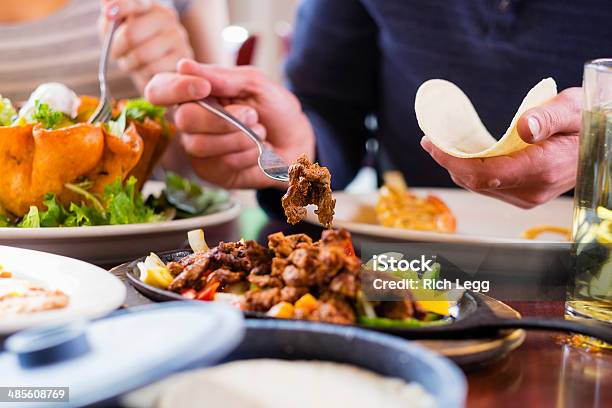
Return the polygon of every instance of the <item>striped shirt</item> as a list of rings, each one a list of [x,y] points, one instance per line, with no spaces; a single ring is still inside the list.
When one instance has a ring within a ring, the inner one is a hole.
[[[97,30],[97,19],[100,13],[100,0],[70,0],[66,6],[45,18],[28,22],[0,24],[0,94],[14,101],[24,101],[39,84],[47,82],[60,82],[71,88],[79,95],[99,95],[97,72],[101,46]],[[137,96],[138,92],[128,75],[121,72],[115,64],[110,64],[108,73],[109,85],[114,98],[124,98]],[[174,5],[179,13],[185,10],[191,0],[174,0]],[[157,0],[162,4],[166,1]]]

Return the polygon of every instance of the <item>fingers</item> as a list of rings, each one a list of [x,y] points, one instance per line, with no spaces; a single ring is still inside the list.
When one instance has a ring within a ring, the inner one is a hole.
[[[205,159],[201,159],[191,156],[192,164],[198,175],[211,182],[217,185],[232,188],[250,187],[248,188],[258,187],[257,179],[266,179],[257,164],[258,154],[258,149],[254,148],[246,151],[221,156],[217,156]],[[257,172],[248,178],[248,172],[256,167]],[[237,184],[235,178],[242,178],[246,181]]]
[[[447,169],[453,181],[460,186],[473,191],[505,201],[522,208],[530,208],[548,201],[571,189],[575,183],[576,177],[576,169],[578,136],[568,136],[566,137],[552,138],[544,143],[532,145],[521,151],[508,156],[468,159],[458,158],[448,155],[436,147],[425,137],[421,142],[423,148],[442,166]]]
[[[102,12],[105,17],[109,20],[116,20],[125,18],[131,15],[142,14],[150,10],[154,5],[154,0],[104,0]]]
[[[190,56],[191,50],[184,41],[183,37],[175,30],[169,30],[163,31],[139,45],[117,60],[119,67],[126,72],[132,73],[141,69],[146,66],[154,64],[170,54],[174,54],[173,66],[165,71],[174,71],[177,62],[180,58]],[[161,71],[153,71],[153,75]]]
[[[244,97],[257,92],[265,88],[266,84],[271,82],[265,75],[255,68],[249,67],[241,67],[227,68],[213,65],[201,64],[191,60],[181,60],[177,66],[177,71],[182,74],[204,77],[211,83],[213,95],[219,97],[237,98]]]
[[[210,94],[211,90],[210,82],[201,77],[167,72],[158,74],[154,76],[145,88],[145,96],[147,100],[154,104],[167,106],[204,98]]]
[[[241,132],[235,132],[222,135],[210,134],[183,134],[181,141],[185,150],[190,156],[200,158],[207,158],[223,156],[248,151],[253,149],[257,150],[257,147],[253,141]],[[251,127],[258,135],[265,137],[265,129],[261,124],[257,124]]]
[[[543,105],[533,108],[525,112],[520,118],[517,124],[517,129],[522,139],[528,143],[537,143],[555,134],[572,134],[580,132],[581,120],[581,104],[582,92],[581,88],[568,88],[551,100]]]
[[[458,158],[450,155],[437,148],[428,138],[424,137],[421,141],[421,145],[432,157],[435,161],[449,172],[455,183],[467,189],[475,191],[502,188],[512,188],[523,185],[528,183],[531,171],[534,167],[527,156],[504,156],[484,159],[478,158],[469,159],[463,158]]]
[[[194,104],[184,104],[177,109],[174,116],[177,127],[183,132],[190,133],[224,134],[234,132],[237,130],[233,125],[198,105]],[[228,105],[224,107],[228,112],[250,127],[254,126],[258,121],[258,115],[256,110],[251,107],[244,105]]]
[[[111,53],[112,58],[119,59],[126,56],[133,50],[144,45],[148,41],[172,30],[176,30],[178,35],[172,37],[173,41],[179,41],[179,43],[187,43],[187,35],[182,28],[178,28],[178,20],[175,13],[170,9],[162,7],[157,7],[146,14],[130,17],[117,28],[113,42]],[[146,58],[145,54],[140,56]]]

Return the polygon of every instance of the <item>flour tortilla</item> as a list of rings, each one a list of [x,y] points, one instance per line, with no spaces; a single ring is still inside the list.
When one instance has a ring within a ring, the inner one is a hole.
[[[546,78],[541,81],[528,92],[502,138],[498,141],[489,133],[481,121],[471,102],[461,89],[451,82],[440,79],[428,80],[419,87],[415,101],[415,109],[418,123],[425,135],[439,148],[450,155],[461,158],[478,158],[508,155],[530,146],[522,140],[518,134],[517,127],[518,120],[523,113],[552,99],[557,93],[556,82],[551,78]]]
[[[290,361],[267,359],[238,361],[207,369],[195,371],[182,375],[165,389],[158,401],[157,408],[186,408],[197,407],[218,408],[285,408],[340,407],[363,408],[379,407],[393,408],[398,407],[427,408],[436,406],[434,399],[419,384],[407,384],[403,380],[383,377],[372,372],[349,365],[316,361]]]

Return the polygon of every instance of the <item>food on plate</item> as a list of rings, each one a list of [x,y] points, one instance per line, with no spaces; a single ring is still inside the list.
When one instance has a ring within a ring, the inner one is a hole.
[[[293,361],[270,359],[239,360],[214,367],[197,370],[177,375],[163,382],[164,386],[160,393],[156,406],[163,407],[184,408],[201,406],[201,401],[206,401],[207,407],[322,407],[350,407],[354,408],[380,406],[389,407],[432,407],[436,405],[433,397],[419,384],[406,382],[397,378],[388,378],[368,370],[346,364],[318,361]]]
[[[214,213],[228,207],[231,203],[228,193],[224,190],[212,188],[204,188],[169,171],[166,175],[166,186],[158,196],[150,195],[145,201],[137,188],[137,181],[135,177],[130,177],[122,184],[118,180],[106,186],[102,194],[89,193],[88,189],[91,184],[86,181],[76,184],[67,184],[67,188],[83,197],[81,202],[73,202],[67,207],[63,206],[53,194],[45,194],[43,201],[43,210],[33,205],[24,217],[6,216],[0,210],[0,227],[17,227],[28,228],[51,227],[72,227],[142,223],[186,218]]]
[[[546,225],[539,225],[530,228],[526,230],[521,234],[521,238],[531,240],[535,240],[541,235],[546,233],[550,233],[562,235],[565,240],[570,241],[571,239],[571,229],[565,227]]]
[[[379,195],[375,209],[378,221],[382,225],[386,227],[452,233],[456,232],[456,219],[445,203],[439,198],[430,194],[425,197],[420,197],[410,192],[400,172],[385,172],[384,179],[384,185],[380,188]]]
[[[363,269],[359,259],[354,253],[350,234],[344,230],[324,230],[320,241],[315,242],[305,234],[285,235],[281,232],[272,234],[268,237],[268,247],[263,246],[254,241],[223,242],[209,250],[201,251],[203,235],[189,241],[199,243],[192,254],[166,264],[155,254],[149,255],[144,261],[137,264],[141,281],[151,286],[181,294],[184,298],[208,301],[224,301],[234,305],[245,311],[264,313],[271,317],[321,321],[340,324],[353,324],[364,319],[375,324],[381,323],[375,319],[389,319],[399,324],[415,326],[425,322],[440,320],[449,313],[438,314],[415,300],[409,293],[398,300],[371,303],[362,293],[361,282]]]
[[[282,199],[282,204],[287,220],[291,224],[296,224],[305,218],[307,214],[306,206],[310,204],[314,204],[318,207],[315,211],[321,224],[327,228],[331,228],[334,214],[335,201],[332,197],[331,184],[331,177],[328,169],[319,165],[318,163],[311,163],[305,155],[301,155],[298,159],[296,163],[290,166],[289,171],[289,187]]]
[[[145,203],[159,212],[166,212],[170,209],[173,210],[173,218],[180,219],[209,214],[217,212],[227,208],[231,203],[229,194],[226,190],[209,187],[204,187],[197,183],[182,177],[172,172],[166,172],[165,177],[165,187],[158,197],[150,196]]]
[[[8,318],[17,315],[59,309],[66,307],[69,302],[69,298],[66,294],[59,290],[50,290],[27,280],[15,278],[10,272],[3,271],[0,265],[0,319]]]
[[[105,123],[86,124],[96,107],[99,100],[86,96],[78,97],[73,91],[61,84],[51,83],[39,86],[18,112],[7,98],[0,98],[0,157],[5,157],[0,162],[0,227],[69,227],[142,223],[209,214],[225,208],[230,202],[228,193],[219,189],[205,188],[170,172],[166,173],[166,186],[159,196],[151,196],[145,200],[140,191],[174,134],[174,129],[164,118],[165,108],[152,105],[143,99],[121,100],[115,104],[112,119]]]
[[[51,83],[39,86],[17,114],[11,102],[2,98],[2,125],[0,129],[0,156],[4,158],[0,163],[0,206],[5,214],[15,217],[22,217],[35,207],[43,212],[47,207],[44,201],[52,199],[68,209],[74,203],[92,204],[92,196],[105,194],[107,187],[118,181],[120,185],[134,176],[136,180],[135,190],[139,189],[149,176],[174,132],[164,118],[164,109],[152,105],[141,99],[117,102],[113,119],[106,123],[89,124],[85,122],[98,101],[89,97],[79,97],[62,84]]]
[[[426,136],[439,148],[450,155],[463,158],[489,157],[507,155],[530,146],[522,140],[518,134],[517,123],[521,115],[527,110],[540,105],[553,98],[557,93],[556,82],[551,78],[546,78],[534,86],[527,94],[516,113],[504,135],[498,140],[489,133],[481,121],[475,109],[469,99],[458,86],[448,81],[440,79],[434,79],[424,82],[417,91],[415,102],[415,110],[419,126]]]

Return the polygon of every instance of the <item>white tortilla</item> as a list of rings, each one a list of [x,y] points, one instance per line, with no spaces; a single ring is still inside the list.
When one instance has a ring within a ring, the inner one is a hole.
[[[267,359],[257,359],[232,362],[208,369],[198,370],[181,375],[176,381],[166,386],[156,404],[157,408],[194,408],[198,407],[221,408],[286,408],[338,407],[367,408],[379,406],[389,408],[432,408],[436,405],[433,398],[421,385],[413,383],[409,384],[397,378],[386,378],[375,373],[349,365],[316,361],[290,361]]]
[[[517,121],[523,113],[552,99],[557,93],[556,82],[551,78],[546,78],[541,81],[528,92],[511,122],[508,129],[499,141],[490,134],[483,124],[469,99],[458,86],[448,81],[440,79],[428,80],[420,86],[417,92],[415,102],[415,110],[419,126],[432,143],[449,155],[462,158],[474,158],[500,156],[507,155],[530,146],[519,137],[517,130]]]

